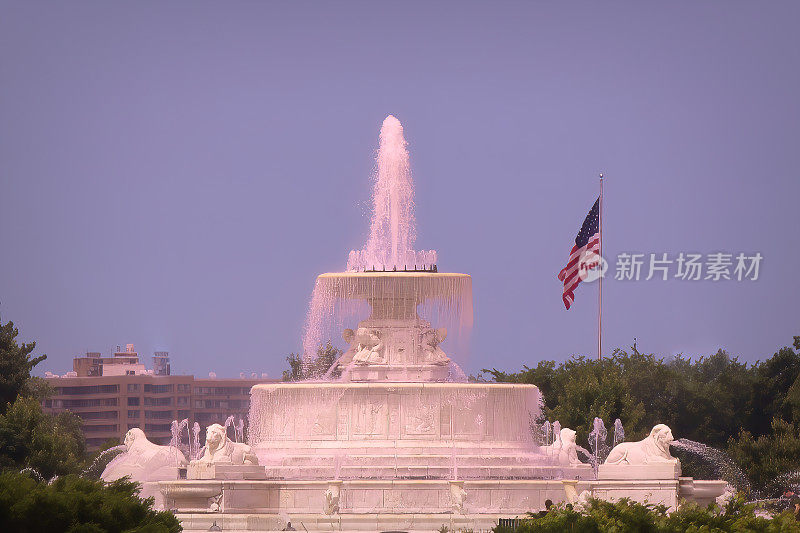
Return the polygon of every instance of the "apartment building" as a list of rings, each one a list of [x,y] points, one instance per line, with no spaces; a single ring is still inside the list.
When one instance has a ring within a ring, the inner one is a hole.
[[[225,379],[217,378],[212,374],[209,378],[196,378],[191,375],[171,375],[168,352],[156,352],[153,358],[153,369],[146,369],[132,345],[127,344],[124,351],[119,346],[110,358],[94,351],[73,359],[73,371],[60,377],[46,372],[45,379],[54,388],[54,395],[44,402],[43,407],[47,412],[72,411],[81,417],[88,450],[94,450],[110,440],[120,441],[128,429],[140,427],[152,442],[165,445],[171,440],[171,421],[188,419],[190,427],[196,422],[203,428],[213,423],[223,423],[229,415],[247,421],[251,387],[256,384],[277,381],[255,376]]]

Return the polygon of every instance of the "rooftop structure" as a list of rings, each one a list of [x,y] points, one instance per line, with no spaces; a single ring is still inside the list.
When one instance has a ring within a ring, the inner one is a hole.
[[[222,423],[230,416],[246,421],[250,402],[250,390],[253,385],[276,382],[253,374],[237,378],[219,378],[212,372],[208,378],[198,378],[192,375],[171,375],[168,352],[154,353],[154,369],[146,369],[135,350],[133,344],[127,344],[124,351],[119,346],[110,358],[94,351],[73,359],[73,371],[62,376],[46,373],[45,379],[54,390],[54,395],[43,402],[44,409],[52,413],[69,410],[81,417],[88,450],[95,450],[110,440],[120,441],[128,430],[136,427],[141,428],[153,443],[168,444],[171,438],[171,421],[187,419],[191,426],[195,421],[204,427],[213,423]]]

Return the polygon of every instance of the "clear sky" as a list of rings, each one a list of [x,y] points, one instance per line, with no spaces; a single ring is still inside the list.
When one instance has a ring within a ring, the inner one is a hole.
[[[405,124],[417,194],[418,248],[439,250],[439,269],[473,275],[476,319],[469,357],[461,360],[469,373],[486,366],[513,370],[545,360],[596,354],[597,283],[581,285],[571,310],[564,310],[557,274],[598,191],[597,172],[605,172],[604,255],[613,263],[604,287],[604,338],[607,349],[630,346],[636,336],[641,351],[699,356],[724,348],[746,362],[766,358],[800,334],[798,216],[800,153],[800,4],[796,2],[295,2],[1,2],[0,7],[0,316],[14,321],[49,359],[37,370],[71,371],[71,358],[88,350],[109,353],[115,345],[132,342],[148,360],[154,350],[169,350],[174,372],[236,376],[243,370],[280,375],[288,352],[299,350],[303,321],[316,274],[344,269],[349,249],[362,248],[368,232],[369,181],[382,120],[391,112]],[[762,253],[758,281],[613,280],[618,253]]]

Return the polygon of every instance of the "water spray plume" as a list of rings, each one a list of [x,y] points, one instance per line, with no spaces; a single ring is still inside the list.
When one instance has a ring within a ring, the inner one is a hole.
[[[373,211],[368,239],[364,249],[351,251],[346,270],[351,271],[380,270],[404,270],[429,268],[436,264],[436,252],[432,250],[428,251],[417,251],[413,249],[416,238],[416,224],[414,212],[414,188],[410,167],[410,160],[402,125],[396,117],[389,115],[384,121],[381,128],[373,189]]]
[[[391,305],[395,309],[391,318],[411,320],[422,319],[447,327],[456,339],[471,328],[472,318],[471,278],[465,275],[432,275],[438,273],[436,250],[415,251],[416,227],[414,211],[414,186],[410,169],[409,154],[402,124],[390,114],[383,122],[380,132],[372,194],[373,205],[369,236],[363,249],[350,251],[345,273],[322,274],[316,281],[304,330],[302,372],[305,377],[309,376],[318,348],[328,340],[337,341],[343,331],[369,317],[378,318],[383,312],[375,306]],[[385,279],[373,276],[372,272],[409,272],[405,280],[395,275]]]

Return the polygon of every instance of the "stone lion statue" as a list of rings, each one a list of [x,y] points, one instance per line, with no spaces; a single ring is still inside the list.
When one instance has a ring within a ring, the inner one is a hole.
[[[645,465],[655,463],[678,462],[677,458],[671,456],[669,448],[670,444],[674,439],[671,429],[662,423],[653,427],[647,438],[637,442],[623,442],[613,448],[606,459],[605,464],[635,465]]]
[[[557,459],[559,465],[564,466],[573,466],[582,464],[577,455],[576,432],[569,428],[562,428],[557,436],[556,440],[550,445],[542,447],[542,451],[548,455]]]
[[[177,468],[186,466],[187,462],[183,453],[176,448],[168,446],[161,446],[150,442],[140,428],[132,428],[126,433],[123,443],[125,450],[109,462],[101,475],[103,481],[113,481],[128,475],[132,481],[142,482],[172,480],[177,478]]]
[[[249,446],[243,443],[238,443],[230,440],[227,436],[226,428],[219,424],[212,424],[206,428],[206,445],[202,457],[196,461],[202,463],[229,463],[237,465],[258,465],[258,459]]]

